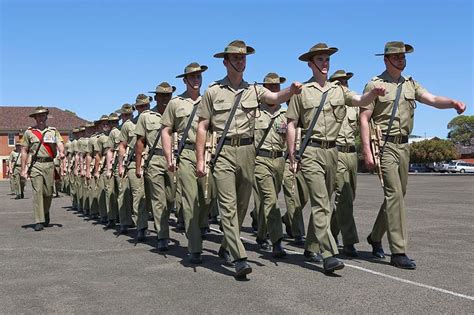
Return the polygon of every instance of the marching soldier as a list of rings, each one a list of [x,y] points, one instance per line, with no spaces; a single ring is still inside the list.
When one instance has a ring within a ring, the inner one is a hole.
[[[308,188],[311,205],[311,214],[305,246],[305,257],[311,257],[321,250],[321,254],[324,260],[323,265],[325,273],[330,273],[343,268],[344,264],[334,256],[338,253],[337,246],[330,230],[329,224],[331,212],[330,197],[333,191],[337,166],[337,158],[336,139],[343,120],[346,114],[346,104],[352,106],[363,106],[375,99],[379,95],[383,95],[384,89],[378,87],[362,96],[357,95],[346,88],[338,82],[327,82],[330,56],[338,51],[338,48],[330,47],[323,43],[319,43],[300,56],[300,60],[306,62],[312,71],[313,77],[304,84],[302,93],[291,98],[286,116],[288,120],[287,141],[292,172],[296,172],[300,166]],[[295,138],[297,125],[301,126],[304,137],[297,153],[295,149]]]
[[[108,116],[108,124],[110,129],[107,142],[103,147],[107,149],[106,158],[106,164],[105,164],[107,172],[108,183],[106,191],[107,201],[107,212],[108,222],[105,229],[109,229],[115,227],[118,216],[118,211],[119,207],[118,203],[119,187],[119,180],[117,164],[117,147],[118,149],[120,130],[118,129],[119,119],[117,113],[113,113]]]
[[[214,55],[217,58],[224,58],[223,63],[227,71],[227,76],[223,79],[212,83],[205,92],[197,111],[199,119],[196,146],[197,174],[201,177],[206,176],[205,161],[204,156],[207,133],[210,128],[217,133],[219,139],[215,156],[212,160],[213,176],[216,183],[222,227],[224,234],[223,242],[219,251],[219,255],[227,265],[235,265],[231,262],[235,260],[236,278],[245,278],[252,270],[247,261],[247,257],[244,246],[240,239],[240,229],[246,213],[254,179],[255,148],[254,144],[254,132],[255,118],[262,114],[258,106],[261,101],[270,104],[279,104],[288,100],[291,95],[299,92],[300,87],[298,83],[293,83],[291,87],[275,93],[261,86],[247,84],[243,77],[246,65],[246,56],[255,53],[254,49],[239,39],[230,43],[225,50]]]
[[[69,148],[69,162],[68,167],[70,175],[70,193],[72,201],[72,210],[78,210],[78,189],[77,185],[78,180],[77,165],[77,143],[80,136],[80,127],[73,129],[73,139]]]
[[[134,109],[130,104],[123,104],[121,108],[116,112],[122,121],[119,137],[118,138],[119,144],[117,148],[117,165],[119,181],[119,193],[118,198],[120,227],[118,233],[121,234],[127,234],[129,226],[132,226],[132,204],[135,198],[132,199],[132,186],[130,183],[130,178],[124,178],[123,164],[124,160],[123,158],[127,147],[125,142],[124,150],[122,150],[122,143],[127,139],[129,134],[133,134],[134,127],[134,123],[131,121]],[[133,155],[133,151],[128,153]]]
[[[272,245],[272,256],[278,259],[287,255],[281,244],[283,237],[281,214],[278,204],[278,195],[281,189],[285,164],[284,152],[286,152],[286,120],[284,115],[287,111],[282,109],[280,104],[267,104],[263,102],[260,105],[261,116],[255,120],[255,149],[256,153],[255,168],[255,182],[258,195],[253,197],[258,201],[259,206],[257,210],[258,223],[257,244],[266,244],[268,231]],[[286,81],[286,78],[278,76],[276,73],[269,73],[264,77],[263,86],[272,92],[278,92],[281,90],[280,85]]]
[[[136,165],[142,165],[142,157],[145,147],[148,147],[148,156],[143,165],[143,170],[145,182],[145,194],[151,205],[156,229],[158,243],[156,248],[160,251],[167,251],[169,239],[169,218],[170,210],[167,206],[166,189],[172,182],[172,178],[168,172],[166,160],[163,155],[161,136],[161,127],[162,112],[153,110],[145,110],[140,114],[134,131],[137,137],[135,148],[136,155],[135,159]],[[175,88],[169,85],[166,81],[157,86],[155,98],[158,104],[156,110],[162,108],[165,100],[170,98]],[[142,94],[137,97],[137,103],[149,103],[150,99],[146,96]],[[135,173],[138,178],[142,178],[142,169],[137,167]]]
[[[358,257],[358,253],[354,245],[359,242],[356,225],[353,214],[353,202],[355,198],[357,178],[357,166],[358,162],[355,144],[355,136],[357,129],[359,112],[357,107],[346,106],[347,113],[342,124],[339,134],[336,140],[336,146],[338,153],[338,162],[337,166],[334,209],[331,218],[331,231],[337,243],[337,236],[341,231],[343,243],[343,254],[352,257]],[[330,82],[338,81],[344,86],[348,88],[348,81],[354,74],[343,70],[337,70],[329,79]]]
[[[146,239],[146,232],[148,228],[148,210],[150,207],[145,198],[145,187],[144,178],[136,176],[136,165],[135,161],[136,157],[135,146],[136,140],[135,129],[137,121],[142,112],[149,110],[150,106],[150,99],[141,93],[136,99],[136,103],[132,106],[123,105],[120,111],[121,115],[127,113],[131,116],[133,112],[133,106],[138,110],[138,116],[132,119],[129,119],[124,122],[121,129],[118,160],[119,177],[121,177],[122,185],[128,185],[132,196],[132,205],[137,231],[136,239],[141,242]],[[139,169],[142,170],[140,165]]]
[[[54,167],[53,162],[54,157],[59,154],[60,159],[64,158],[64,148],[61,136],[56,128],[45,125],[49,111],[46,107],[39,106],[29,116],[35,119],[36,125],[27,129],[24,134],[22,144],[21,169],[21,176],[24,178],[30,177],[33,190],[33,202],[35,221],[35,231],[41,231],[45,227],[49,226],[50,220],[50,214],[49,212],[52,200],[54,175],[53,174]],[[31,153],[31,161],[28,168],[27,164]]]
[[[175,180],[171,180],[171,182],[166,182],[166,192],[167,208],[169,212],[175,211],[178,220],[177,229],[184,230],[183,219],[181,208],[181,194],[179,191],[177,194],[177,185],[175,184]],[[149,91],[149,93],[153,93],[154,95],[153,99],[156,101],[156,106],[151,110],[157,112],[162,116],[168,104],[172,97],[172,92],[173,94],[177,87],[171,86],[166,82],[162,82],[156,87],[155,91]]]
[[[98,121],[96,121],[97,127],[100,131],[99,137],[94,144],[94,152],[95,168],[94,177],[96,178],[98,189],[98,204],[100,220],[100,223],[105,225],[109,222],[108,218],[109,200],[107,194],[110,185],[110,181],[107,175],[106,157],[108,150],[107,144],[109,140],[108,135],[110,131],[109,122],[109,117],[106,115],[102,115]]]
[[[201,223],[207,220],[209,212],[209,204],[204,198],[204,179],[196,177],[196,162],[195,149],[196,133],[198,118],[195,114],[201,100],[200,89],[202,82],[202,73],[207,70],[207,66],[194,62],[185,67],[184,73],[177,76],[177,78],[182,78],[186,86],[186,91],[180,95],[172,99],[168,105],[165,111],[161,122],[163,126],[162,135],[162,140],[164,152],[168,167],[168,172],[176,172],[178,169],[178,184],[181,189],[182,207],[186,234],[188,242],[189,261],[194,264],[202,263],[201,253],[202,249]],[[173,133],[177,133],[178,146],[174,151],[173,146]]]
[[[380,209],[372,230],[367,239],[372,246],[374,256],[378,258],[384,258],[385,254],[381,245],[381,239],[386,231],[391,252],[391,264],[398,268],[411,269],[417,268],[415,262],[406,255],[407,247],[407,232],[404,199],[407,184],[409,161],[409,150],[408,137],[412,130],[416,101],[441,109],[454,108],[459,115],[464,112],[466,108],[465,103],[445,97],[432,95],[410,76],[403,76],[402,73],[406,66],[405,54],[415,51],[412,46],[399,41],[387,42],[383,53],[376,56],[384,56],[385,71],[367,83],[364,91],[372,91],[376,86],[381,85],[386,89],[387,93],[378,97],[361,109],[360,118],[361,136],[364,160],[368,169],[374,169],[374,159],[371,152],[369,136],[369,124],[370,120],[382,130],[381,159],[381,167],[384,186],[384,201]]]
[[[15,145],[15,150],[10,153],[9,160],[9,174],[12,179],[14,192],[16,195],[15,199],[24,199],[24,189],[26,181],[25,177],[20,176],[21,168],[21,143],[17,142]]]

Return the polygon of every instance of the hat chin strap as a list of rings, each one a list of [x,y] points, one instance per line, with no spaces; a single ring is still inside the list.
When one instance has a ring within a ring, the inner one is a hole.
[[[313,64],[318,70],[321,74],[326,75],[328,74],[324,74],[320,68],[312,61],[311,61]]]
[[[389,57],[387,57],[388,60],[391,65],[395,68],[401,71],[403,71],[406,66],[406,64],[404,67],[400,68],[394,65],[391,61]]]
[[[240,73],[244,72],[245,68],[244,66],[244,69],[241,71],[239,71],[233,64],[229,59],[228,61],[232,67],[235,71]]]

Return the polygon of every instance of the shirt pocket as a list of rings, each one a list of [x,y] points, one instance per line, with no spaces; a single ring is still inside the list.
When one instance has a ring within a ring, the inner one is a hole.
[[[228,117],[228,113],[231,110],[233,103],[229,102],[219,102],[217,103],[213,103],[213,114],[211,118],[212,120],[212,124],[219,127],[223,129]]]
[[[145,126],[148,132],[149,131],[158,130],[161,128],[161,124],[159,121],[158,117],[153,115],[149,115],[146,117]]]
[[[355,131],[357,128],[358,123],[357,119],[357,115],[356,111],[352,110],[347,113],[347,115],[348,125]]]
[[[330,102],[332,111],[335,119],[337,123],[342,123],[346,115],[347,111],[347,109],[343,98],[337,98],[335,99],[331,99]]]
[[[258,130],[266,130],[264,129],[268,128],[269,122],[266,120],[262,118],[259,118],[255,120],[255,129]]]
[[[241,103],[242,111],[244,112],[248,119],[252,119],[254,117],[260,117],[261,115],[260,111],[257,115],[256,111],[258,108],[258,102],[255,100],[249,100],[247,101],[242,101]]]
[[[302,128],[308,128],[314,115],[315,114],[318,107],[316,103],[314,98],[310,97],[306,97],[302,99],[302,108],[303,106],[302,116],[301,120],[303,124]]]

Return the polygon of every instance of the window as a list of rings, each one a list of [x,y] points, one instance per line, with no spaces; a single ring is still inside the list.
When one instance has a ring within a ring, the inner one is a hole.
[[[15,134],[13,133],[8,133],[8,146],[15,146]]]

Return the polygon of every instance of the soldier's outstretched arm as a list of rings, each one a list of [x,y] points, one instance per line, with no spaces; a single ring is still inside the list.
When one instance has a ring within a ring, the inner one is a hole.
[[[202,177],[206,175],[205,168],[205,157],[204,159],[205,151],[205,146],[207,138],[207,132],[209,128],[209,120],[200,117],[198,123],[196,139],[196,161],[197,159],[196,172],[198,177]]]
[[[26,147],[22,147],[21,152],[21,176],[25,178],[27,177],[27,165],[29,157],[28,150],[28,148]]]
[[[373,158],[371,151],[370,143],[370,139],[369,122],[372,115],[372,110],[362,108],[360,112],[360,133],[362,145],[362,152],[365,164],[368,170],[372,170],[375,164]]]
[[[354,95],[352,98],[352,105],[355,106],[365,106],[369,104],[375,100],[378,96],[384,96],[386,91],[384,87],[378,86],[380,87],[375,87],[369,91],[368,91],[362,95]]]
[[[290,160],[290,171],[292,172],[296,172],[295,165],[295,139],[297,124],[297,120],[287,118],[287,126],[286,139],[288,151],[288,156]]]
[[[263,95],[264,101],[268,104],[280,104],[285,102],[289,100],[292,95],[301,93],[302,85],[300,82],[293,82],[290,87],[284,89],[278,92],[272,92],[268,90],[266,90],[264,96]]]
[[[436,96],[428,92],[424,92],[420,97],[420,101],[425,104],[432,106],[439,109],[448,109],[452,108],[456,110],[458,114],[462,114],[466,109],[466,105],[462,102],[447,97],[441,96]]]

